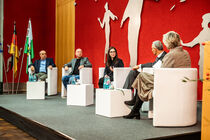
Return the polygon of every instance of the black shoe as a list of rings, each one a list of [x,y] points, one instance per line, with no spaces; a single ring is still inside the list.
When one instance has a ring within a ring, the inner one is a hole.
[[[133,99],[129,101],[127,101],[123,102],[127,105],[132,106],[135,104],[135,100]]]
[[[123,117],[123,118],[128,119],[134,119],[132,118],[140,119],[140,113],[139,112],[135,112],[131,111],[128,115],[124,116]]]

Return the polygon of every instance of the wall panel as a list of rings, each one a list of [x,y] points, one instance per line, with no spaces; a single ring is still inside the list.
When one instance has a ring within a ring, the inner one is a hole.
[[[58,91],[62,90],[61,89],[61,77],[62,79],[61,70],[62,66],[67,63],[73,58],[74,58],[75,38],[75,11],[74,0],[57,0],[56,3],[56,45],[55,54],[56,62],[58,69]]]

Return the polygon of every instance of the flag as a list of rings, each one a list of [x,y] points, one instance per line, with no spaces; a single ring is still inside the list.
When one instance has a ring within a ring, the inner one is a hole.
[[[25,47],[24,53],[27,53],[27,61],[26,72],[28,75],[28,67],[31,63],[32,65],[32,60],[34,57],[33,43],[32,28],[31,24],[31,20],[29,18],[29,22],[28,25],[26,38]]]
[[[12,56],[12,64],[11,64],[13,68],[14,75],[15,79],[17,75],[17,65],[19,58],[18,48],[17,44],[17,40],[16,27],[16,23],[14,23],[14,32],[12,38],[12,43],[11,44],[9,53],[12,54],[13,58]]]

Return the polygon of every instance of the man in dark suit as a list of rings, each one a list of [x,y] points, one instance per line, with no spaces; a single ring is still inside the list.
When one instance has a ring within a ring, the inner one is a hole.
[[[77,49],[75,53],[76,57],[77,58],[72,59],[69,63],[65,64],[64,67],[65,71],[68,71],[70,66],[72,69],[72,70],[69,75],[65,76],[62,77],[62,81],[63,83],[65,88],[67,89],[67,84],[69,83],[69,79],[74,75],[76,79],[77,79],[81,78],[79,76],[79,70],[85,67],[92,67],[92,65],[88,59],[87,57],[82,57],[82,51],[81,49]]]
[[[131,89],[131,86],[136,78],[143,68],[148,67],[153,67],[157,68],[159,67],[160,69],[163,57],[167,54],[165,53],[167,52],[163,51],[163,47],[162,43],[158,40],[152,43],[152,53],[156,56],[157,56],[155,61],[150,63],[143,64],[137,65],[132,68],[133,70],[130,71],[126,79],[125,83],[123,87],[125,89]],[[132,105],[135,103],[135,98],[134,98],[130,101],[125,101],[125,104]]]
[[[47,68],[53,69],[51,68],[56,67],[52,58],[47,58],[47,55],[45,50],[41,50],[40,53],[40,59],[35,61],[33,64],[29,65],[29,66],[31,69],[32,73],[35,73],[35,76],[42,81],[46,81],[45,80],[47,77]]]

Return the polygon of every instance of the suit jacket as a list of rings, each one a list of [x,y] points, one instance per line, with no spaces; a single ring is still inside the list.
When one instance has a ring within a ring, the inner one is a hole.
[[[84,67],[92,67],[92,65],[87,57],[82,57],[80,61],[80,65],[84,65]],[[75,58],[73,59],[68,63],[63,66],[66,67],[64,66],[72,67],[72,72],[71,70],[70,76],[72,74],[75,67],[76,61],[78,59]]]
[[[33,65],[35,68],[35,73],[39,73],[40,65],[40,59],[38,60],[36,60],[33,64],[29,65],[29,67]],[[50,65],[52,65],[52,67],[56,67],[56,64],[55,66],[54,62],[52,58],[46,58],[46,73],[47,71],[47,67]]]
[[[161,56],[156,58],[156,59],[153,63],[149,63],[143,64],[141,66],[142,70],[144,67],[152,67],[154,64],[160,60],[162,60],[167,53],[164,51],[161,55]]]
[[[167,54],[163,59],[162,62],[163,60],[163,62],[161,66],[163,68],[187,68],[191,67],[191,61],[189,53],[180,46],[181,47],[177,47],[169,50],[171,51],[168,53]]]

